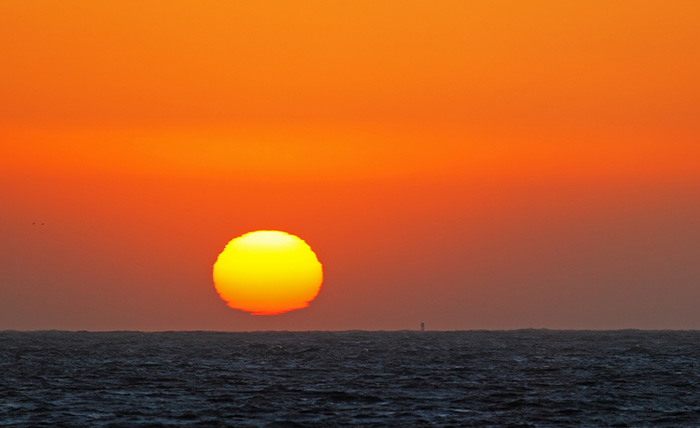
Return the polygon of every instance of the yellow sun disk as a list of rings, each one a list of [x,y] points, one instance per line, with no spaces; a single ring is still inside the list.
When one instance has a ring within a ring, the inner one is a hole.
[[[219,256],[214,266],[213,276],[216,288],[221,298],[227,302],[230,307],[260,315],[265,314],[275,314],[306,307],[318,294],[322,281],[322,268],[311,248],[302,240],[292,235],[276,231],[259,231],[244,235],[231,241]]]

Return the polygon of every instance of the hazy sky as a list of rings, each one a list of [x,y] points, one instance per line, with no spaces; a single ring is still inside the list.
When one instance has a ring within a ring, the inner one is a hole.
[[[260,330],[415,329],[424,321],[428,329],[579,328],[700,328],[700,31],[700,3],[694,1],[330,1],[57,1],[7,0],[0,2],[0,255],[0,329],[173,330]],[[258,229],[278,229],[300,236],[314,249],[324,267],[325,283],[310,307],[276,316],[253,316],[228,308],[217,295],[210,275],[217,256],[231,238]]]

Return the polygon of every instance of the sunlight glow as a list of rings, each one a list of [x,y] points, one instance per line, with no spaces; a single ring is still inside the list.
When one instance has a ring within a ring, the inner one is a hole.
[[[313,251],[302,239],[284,232],[267,230],[247,233],[229,242],[214,264],[213,277],[216,289],[220,296],[231,308],[238,309],[257,315],[272,315],[306,307],[318,294],[323,280],[322,267]]]

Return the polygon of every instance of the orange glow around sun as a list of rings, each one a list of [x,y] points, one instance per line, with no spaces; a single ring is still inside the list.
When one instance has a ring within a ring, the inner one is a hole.
[[[321,264],[312,250],[302,239],[284,232],[264,230],[247,233],[230,241],[218,257],[213,269],[213,277],[216,289],[222,299],[232,308],[258,315],[273,315],[307,307],[319,292],[323,277]]]

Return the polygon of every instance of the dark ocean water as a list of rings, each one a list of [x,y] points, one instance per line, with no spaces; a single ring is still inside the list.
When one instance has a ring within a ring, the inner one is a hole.
[[[506,332],[488,331],[440,332],[273,332],[251,333],[186,332],[145,333],[133,332],[0,332],[0,426],[291,426],[468,426],[555,427],[570,426],[663,427],[700,426],[700,332],[658,331],[625,331],[591,332],[523,330]]]

